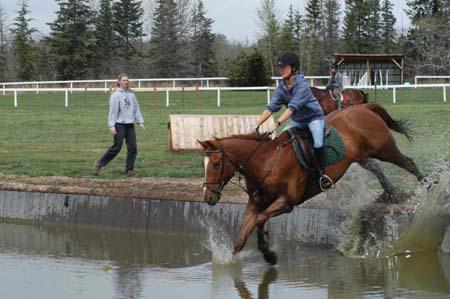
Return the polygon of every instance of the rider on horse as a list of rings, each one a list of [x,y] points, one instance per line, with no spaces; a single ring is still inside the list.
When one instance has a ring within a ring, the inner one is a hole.
[[[318,101],[313,95],[303,74],[299,71],[300,65],[298,56],[294,53],[286,52],[279,57],[277,62],[282,80],[276,89],[270,103],[268,104],[258,120],[256,130],[274,113],[280,110],[283,104],[288,108],[277,120],[277,127],[290,118],[290,122],[284,130],[295,127],[300,129],[308,127],[312,135],[314,144],[313,145],[315,158],[318,166],[318,171],[320,178],[319,182],[324,182],[324,188],[331,186],[332,183],[324,173],[326,158],[326,154],[324,146],[324,112]]]
[[[331,75],[327,84],[326,87],[327,90],[331,90],[333,98],[338,101],[338,109],[342,108],[341,107],[341,103],[343,98],[342,96],[342,92],[344,88],[343,85],[343,77],[341,73],[339,71],[339,65],[336,63],[334,63],[330,65],[330,73]]]

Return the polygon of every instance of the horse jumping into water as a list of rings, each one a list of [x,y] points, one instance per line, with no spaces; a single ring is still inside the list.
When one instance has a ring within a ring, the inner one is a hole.
[[[338,105],[337,100],[334,100],[330,94],[329,90],[321,89],[314,87],[310,87],[313,94],[317,99],[322,107],[326,116],[333,111],[338,110]],[[368,95],[361,90],[357,89],[345,89],[342,93],[343,98],[341,104],[342,109],[353,105],[363,104],[368,102]]]
[[[321,192],[317,182],[317,173],[306,171],[298,162],[293,149],[292,141],[287,132],[283,132],[276,138],[272,140],[268,134],[261,134],[253,133],[203,141],[199,141],[203,148],[205,157],[203,163],[205,171],[204,194],[204,200],[210,205],[214,205],[220,200],[221,192],[237,171],[245,178],[246,188],[249,197],[243,218],[243,222],[234,245],[234,255],[242,250],[250,234],[257,228],[258,248],[263,254],[265,259],[268,263],[275,264],[277,260],[276,253],[270,250],[267,238],[268,234],[264,228],[267,221],[272,217],[291,212],[294,207]],[[377,159],[395,164],[416,176],[417,180],[422,181],[425,177],[420,171],[412,159],[402,154],[398,148],[390,130],[403,134],[411,141],[408,128],[403,121],[394,120],[382,106],[374,103],[368,103],[354,106],[350,108],[334,112],[326,117],[326,123],[335,127],[343,140],[346,152],[342,160],[326,167],[325,173],[335,182],[339,180],[354,161],[365,168],[372,171],[382,182],[377,172],[382,170],[377,168],[377,163],[374,168],[370,160]]]

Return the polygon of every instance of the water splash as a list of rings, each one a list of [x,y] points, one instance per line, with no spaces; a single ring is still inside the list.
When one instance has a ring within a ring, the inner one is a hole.
[[[429,250],[433,250],[439,247],[445,232],[450,223],[450,172],[445,163],[438,163],[428,178],[432,181],[438,183],[429,190],[424,186],[419,186],[414,195],[408,203],[415,206],[415,210],[414,217],[408,226],[392,244],[392,250],[399,252],[407,250],[414,251]]]
[[[375,192],[368,187],[370,179],[368,172],[355,164],[352,164],[347,172],[333,188],[327,192],[327,197],[330,201],[331,208],[336,209],[342,213],[344,217],[342,222],[334,230],[333,234],[336,236],[337,242],[336,248],[342,253],[347,256],[354,256],[357,251],[360,237],[360,212],[363,206],[367,205],[374,200],[376,196]]]
[[[346,256],[361,258],[398,255],[427,250],[434,250],[439,247],[446,229],[450,224],[450,170],[445,162],[439,160],[427,179],[431,182],[437,182],[429,189],[425,185],[418,184],[416,189],[404,205],[395,207],[381,204],[377,207],[373,203],[377,195],[368,186],[370,182],[370,177],[365,171],[357,166],[352,166],[347,173],[335,187],[327,193],[329,198],[339,198],[331,208],[336,208],[344,215],[344,219],[334,232],[337,238],[337,249]],[[381,226],[378,231],[371,230],[377,225],[372,225],[368,231],[364,231],[363,222],[375,222]],[[361,210],[367,210],[372,209],[368,215],[361,215]]]

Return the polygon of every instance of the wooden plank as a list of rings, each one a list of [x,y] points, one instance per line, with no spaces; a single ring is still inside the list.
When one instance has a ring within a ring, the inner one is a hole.
[[[170,123],[168,137],[169,149],[173,151],[188,150],[197,150],[202,148],[197,142],[197,140],[207,140],[216,137],[220,138],[232,135],[250,133],[255,129],[259,115],[186,115],[170,114],[169,119]],[[273,130],[275,124],[272,116],[261,127],[261,132]]]

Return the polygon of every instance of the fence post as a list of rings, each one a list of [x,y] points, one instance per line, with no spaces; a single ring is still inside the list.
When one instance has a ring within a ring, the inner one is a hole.
[[[174,80],[173,80],[173,87],[174,89],[176,85],[176,81]]]
[[[104,92],[107,93],[108,89],[107,85],[107,81],[105,81],[104,84],[104,90],[105,88]]]
[[[14,108],[17,108],[18,106],[17,95],[17,91],[15,88],[14,93]]]
[[[36,94],[39,94],[39,83],[37,83],[36,86]]]
[[[70,82],[70,93],[74,92],[73,91],[73,82]]]
[[[444,84],[443,89],[443,101],[446,102],[446,87]]]
[[[140,90],[141,86],[141,81],[139,79],[138,83],[138,87]]]
[[[395,105],[396,101],[396,87],[394,87],[393,90],[393,102]]]
[[[7,94],[6,93],[5,88],[5,84],[3,84],[3,95]]]
[[[268,86],[267,88],[267,104],[271,103],[270,102],[270,90]]]
[[[166,107],[169,107],[170,103],[169,92],[168,88],[166,91]]]
[[[68,105],[68,90],[66,87],[65,94],[65,106],[67,109]]]
[[[220,102],[221,98],[220,100],[221,95],[221,91],[219,87],[217,90],[217,107],[220,107]]]

